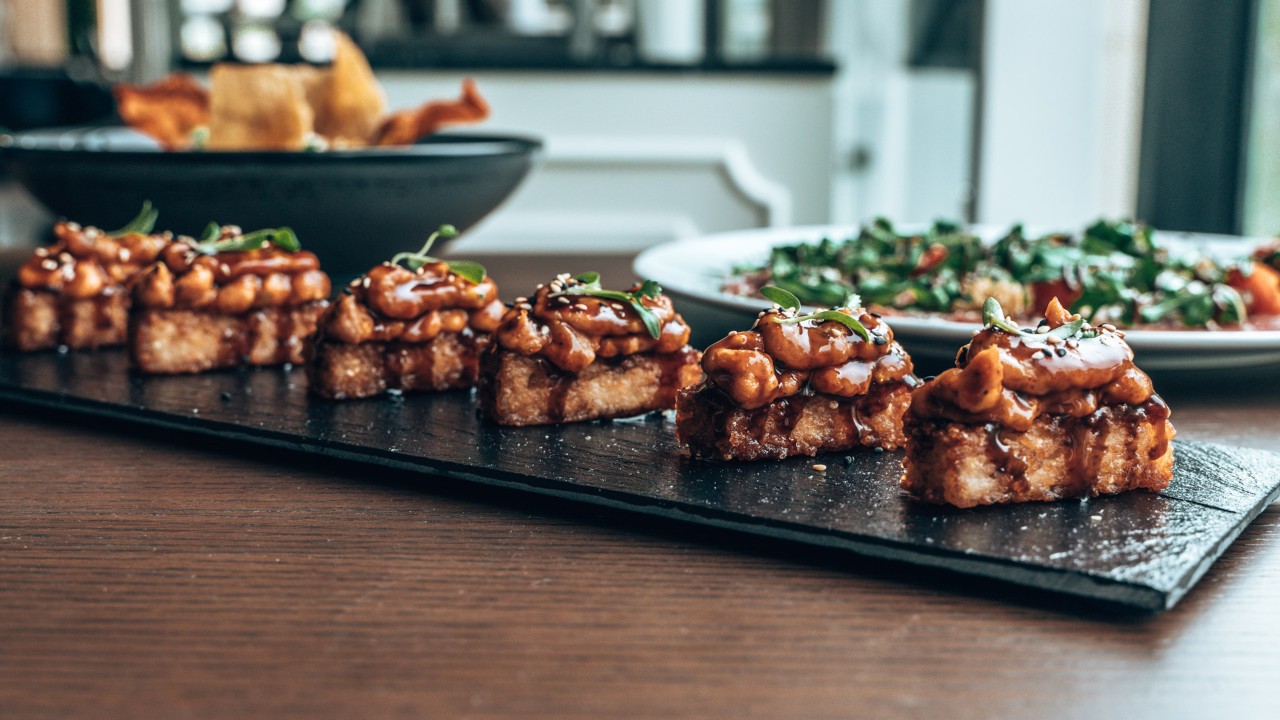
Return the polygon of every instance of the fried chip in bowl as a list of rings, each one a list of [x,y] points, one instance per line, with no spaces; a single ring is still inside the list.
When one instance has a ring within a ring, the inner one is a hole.
[[[458,99],[430,101],[415,109],[401,110],[389,116],[383,124],[373,145],[408,145],[447,126],[478,123],[489,117],[490,108],[486,100],[481,96],[473,79],[467,77],[462,84],[462,94]]]
[[[208,124],[210,112],[210,94],[190,74],[176,73],[148,85],[117,84],[113,88],[119,114],[126,124],[154,139],[167,150],[185,149],[191,145],[191,135],[194,130]]]
[[[314,129],[314,112],[307,98],[307,86],[318,81],[318,71],[311,67],[275,64],[249,65],[222,63],[214,66],[211,72],[211,108],[209,127],[208,150],[294,150],[303,148]]]

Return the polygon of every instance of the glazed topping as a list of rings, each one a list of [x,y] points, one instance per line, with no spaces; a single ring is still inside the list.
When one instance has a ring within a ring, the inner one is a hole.
[[[1135,406],[1145,403],[1154,395],[1149,377],[1133,364],[1133,353],[1123,338],[1124,334],[1108,324],[1092,328],[1077,315],[1070,315],[1055,298],[1046,309],[1046,318],[1034,329],[1022,329],[1007,319],[996,302],[989,299],[983,311],[986,324],[958,354],[956,368],[949,369],[919,389],[912,403],[912,414],[919,418],[940,417],[963,422],[993,422],[1018,430],[1026,430],[1042,413],[1082,417],[1095,413],[1101,405],[1125,404]]]
[[[457,333],[469,329],[476,332],[493,332],[505,308],[499,300],[495,284],[486,277],[479,282],[474,282],[451,271],[448,262],[433,260],[412,270],[392,263],[381,264],[353,282],[325,323],[325,333],[340,341],[352,344],[375,341],[426,342],[441,333]]]
[[[634,286],[626,292],[606,290],[600,287],[598,274],[586,273],[575,278],[563,273],[549,284],[539,285],[532,298],[519,298],[503,316],[495,338],[502,348],[527,356],[542,356],[557,367],[568,372],[581,372],[597,358],[612,358],[647,352],[666,354],[681,350],[688,342],[690,329],[658,286],[650,281]]]
[[[35,250],[34,255],[19,269],[17,283],[25,288],[47,290],[60,293],[72,298],[81,299],[118,291],[156,258],[172,240],[171,234],[150,234],[154,223],[154,213],[148,204],[140,216],[119,231],[109,232],[64,221],[59,222],[54,226],[55,245]]]
[[[781,304],[761,314],[752,329],[733,333],[709,347],[703,355],[702,366],[710,383],[725,393],[734,403],[746,409],[758,408],[782,398],[803,393],[820,393],[841,397],[850,397],[866,394],[874,384],[897,382],[915,383],[911,359],[893,337],[892,329],[878,317],[860,308],[834,308],[807,315],[798,314],[799,302],[792,296],[765,292],[766,296]]]
[[[212,226],[199,241],[184,237],[166,247],[155,264],[140,276],[134,289],[134,301],[143,308],[207,310],[228,314],[239,314],[263,307],[290,307],[328,298],[331,280],[320,268],[318,259],[312,252],[297,250],[297,240],[287,228],[244,233],[236,226]]]

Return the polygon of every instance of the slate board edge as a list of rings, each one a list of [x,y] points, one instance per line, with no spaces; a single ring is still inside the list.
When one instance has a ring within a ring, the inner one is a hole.
[[[979,558],[941,549],[932,553],[836,531],[828,531],[660,501],[628,494],[584,489],[571,483],[536,484],[517,476],[505,477],[474,472],[475,468],[413,455],[400,456],[359,445],[326,444],[275,431],[84,398],[64,393],[0,385],[0,400],[99,417],[109,417],[151,426],[271,447],[275,447],[419,473],[440,474],[453,479],[516,490],[762,536],[847,551],[857,555],[966,574],[1092,600],[1102,600],[1153,612],[1172,608],[1268,504],[1280,494],[1280,486],[1274,487],[1266,499],[1245,512],[1215,547],[1171,589],[1096,577],[1088,573],[1060,569],[1040,570],[994,558]],[[1092,592],[1077,592],[1060,582],[1064,573],[1086,581],[1092,588]]]

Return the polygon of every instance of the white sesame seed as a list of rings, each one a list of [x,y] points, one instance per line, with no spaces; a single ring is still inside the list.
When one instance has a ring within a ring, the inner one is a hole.
[[[366,275],[361,281],[362,286],[366,289],[370,287],[371,283],[371,279]]]
[[[53,271],[58,269],[58,263],[54,260],[50,258],[47,258],[40,263],[42,268],[48,271]]]
[[[1060,344],[1062,341],[1062,339],[1055,335],[1046,335],[1045,341],[1052,345]]]
[[[812,464],[812,469],[817,472],[824,472],[827,470],[827,466],[823,464]]]
[[[50,251],[46,248],[42,247],[35,250],[35,255],[38,257],[47,257]]]
[[[1050,331],[1048,326],[1043,325],[1036,328],[1035,332],[1038,334],[1045,334]]]
[[[131,257],[131,251],[127,248],[122,248],[119,252],[119,258],[121,262],[128,262]]]

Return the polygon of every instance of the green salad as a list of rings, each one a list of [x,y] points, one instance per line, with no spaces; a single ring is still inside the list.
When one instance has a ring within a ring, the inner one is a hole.
[[[1053,297],[1092,323],[1110,322],[1119,326],[1206,327],[1242,327],[1254,316],[1280,314],[1280,255],[1275,246],[1228,260],[1214,259],[1200,252],[1176,251],[1155,244],[1150,227],[1130,222],[1098,221],[1077,234],[1029,235],[1021,225],[1015,225],[994,243],[981,238],[958,223],[936,222],[924,233],[901,233],[886,219],[877,219],[852,237],[774,247],[765,265],[739,266],[725,290],[750,295],[766,284],[786,289],[806,304],[825,306],[837,305],[854,292],[866,305],[908,313],[939,314],[964,320],[979,315],[985,298],[994,296],[1012,317],[1030,318],[1039,314]]]

